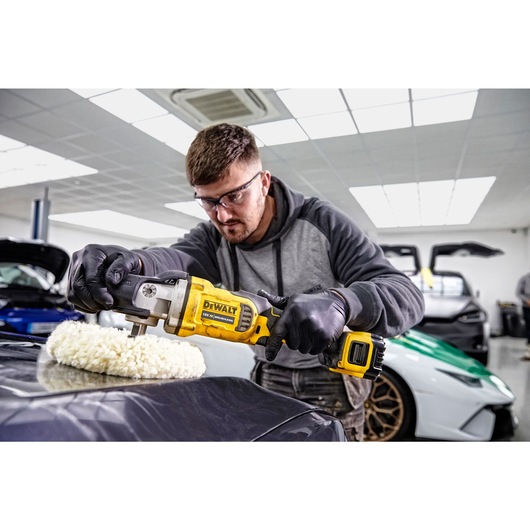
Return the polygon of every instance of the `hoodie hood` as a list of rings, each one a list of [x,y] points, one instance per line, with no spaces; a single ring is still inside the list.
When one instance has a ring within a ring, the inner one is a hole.
[[[285,185],[282,181],[273,176],[271,178],[271,186],[268,193],[275,199],[275,213],[268,229],[261,241],[257,243],[253,244],[242,243],[237,246],[243,250],[259,249],[277,240],[280,240],[283,234],[289,230],[296,221],[298,214],[304,203],[305,198],[303,194],[289,189]]]

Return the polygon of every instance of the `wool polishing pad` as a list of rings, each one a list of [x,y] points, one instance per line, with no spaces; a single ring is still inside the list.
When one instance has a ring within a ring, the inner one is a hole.
[[[46,347],[49,355],[59,363],[98,373],[134,378],[151,378],[158,379],[179,378],[183,379],[200,377],[206,370],[203,354],[198,347],[187,342],[145,334],[132,339],[127,330],[102,327],[96,324],[71,321],[63,321],[49,336]]]

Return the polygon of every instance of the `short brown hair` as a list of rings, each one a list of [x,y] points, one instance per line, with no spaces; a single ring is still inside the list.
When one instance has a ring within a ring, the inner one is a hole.
[[[234,124],[222,123],[205,128],[200,131],[193,141],[186,156],[186,172],[189,183],[193,186],[198,185],[207,185],[215,182],[224,177],[228,166],[236,161],[249,162],[259,160],[259,151],[253,134],[245,128]]]

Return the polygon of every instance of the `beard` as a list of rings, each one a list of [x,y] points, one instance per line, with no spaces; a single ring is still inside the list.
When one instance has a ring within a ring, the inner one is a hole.
[[[211,220],[217,229],[228,242],[232,244],[237,244],[245,242],[253,235],[260,225],[263,218],[265,207],[265,198],[261,197],[254,205],[247,206],[243,212],[234,211],[233,216],[221,223],[217,218]],[[251,240],[249,243],[256,242]]]

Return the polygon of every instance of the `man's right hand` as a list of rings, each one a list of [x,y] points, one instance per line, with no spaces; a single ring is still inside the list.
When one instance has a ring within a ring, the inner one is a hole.
[[[121,246],[91,244],[73,254],[70,266],[68,282],[68,299],[78,310],[88,313],[95,313],[99,311],[112,309],[114,301],[107,288],[108,285],[119,285],[128,274],[141,274],[142,265],[138,256],[133,252]]]

